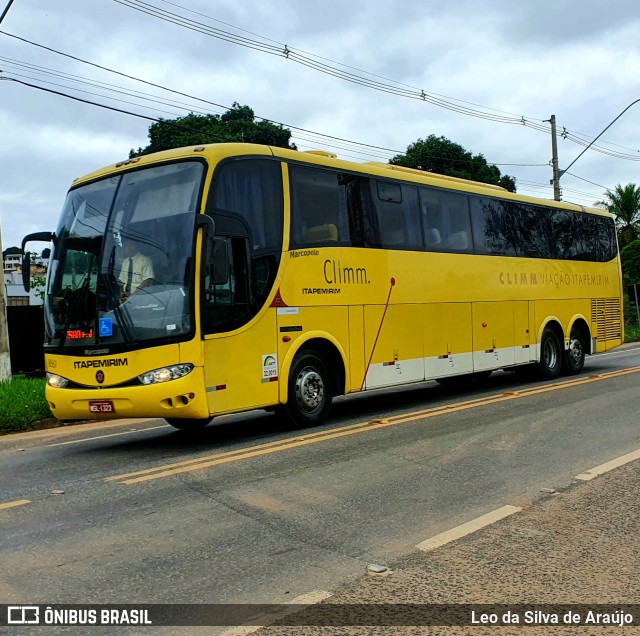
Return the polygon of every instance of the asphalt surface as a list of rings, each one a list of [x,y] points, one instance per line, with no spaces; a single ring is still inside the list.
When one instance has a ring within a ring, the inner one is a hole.
[[[432,576],[451,581],[466,599],[463,572],[504,582],[528,569],[543,571],[535,561],[530,568],[506,559],[497,567],[469,553],[466,561],[438,558],[452,549],[449,545],[425,555],[416,555],[416,544],[507,504],[526,509],[483,533],[516,524],[537,507],[557,505],[605,483],[617,473],[575,487],[576,474],[640,448],[638,414],[639,347],[589,358],[583,375],[553,383],[527,382],[505,372],[459,391],[447,390],[432,383],[339,400],[326,426],[292,434],[273,414],[255,413],[220,418],[195,439],[167,427],[159,420],[93,424],[0,437],[0,599],[12,603],[283,603],[314,590],[369,595],[370,579],[361,580],[368,563],[395,564],[380,590],[394,581],[416,589],[416,600],[431,589],[451,592],[450,586],[428,586]],[[627,515],[627,521],[607,530],[619,536],[609,547],[632,546],[618,580],[630,590],[627,603],[636,598],[625,577],[637,569],[638,548],[626,535],[637,535],[637,482],[623,482],[599,500]],[[556,523],[606,571],[617,562],[593,548],[597,528],[581,533],[586,524],[558,508]],[[506,534],[527,544],[527,564],[544,547],[555,534],[533,525],[534,532]],[[502,589],[483,585],[477,590],[495,603],[509,598]],[[548,589],[571,592],[555,570],[546,578]],[[527,588],[535,602],[544,602],[540,586]],[[596,505],[587,521],[604,516]],[[420,575],[425,562],[440,568]],[[3,502],[30,502],[2,510]],[[540,491],[546,487],[562,493],[551,496]]]
[[[367,623],[373,615],[384,621],[421,621],[433,604],[470,606],[460,612],[462,625],[454,627],[382,626],[352,627],[271,627],[255,632],[269,636],[355,634],[422,634],[429,633],[458,634],[520,633],[531,634],[623,634],[640,632],[640,591],[637,584],[640,565],[640,462],[635,461],[587,483],[577,483],[562,491],[547,495],[529,508],[493,525],[427,553],[419,551],[390,564],[391,574],[386,576],[365,575],[355,584],[339,588],[318,606],[289,616],[287,620],[301,623],[335,619],[333,605],[347,605],[346,620]],[[516,626],[471,626],[471,608],[476,607],[475,621],[480,621],[482,605],[501,604],[498,621],[506,610],[518,615],[521,622]],[[633,616],[636,626],[598,625],[588,612],[611,615],[614,620],[623,613]],[[525,614],[529,605],[548,605],[543,614],[558,617],[559,624],[540,625],[545,617]],[[403,612],[372,611],[371,604],[391,604],[407,605]],[[581,623],[562,624],[567,611],[578,614]],[[572,610],[560,608],[571,604]]]

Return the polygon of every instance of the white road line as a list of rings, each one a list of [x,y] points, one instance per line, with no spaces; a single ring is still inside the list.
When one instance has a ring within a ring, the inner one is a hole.
[[[143,428],[132,431],[128,431],[85,438],[63,442],[46,445],[43,447],[55,447],[65,445],[76,444],[84,442],[107,438],[118,436],[131,434],[149,431],[167,427],[170,425],[163,425],[154,427],[147,428]]]
[[[271,614],[266,615],[260,619],[265,624],[261,625],[239,626],[223,631],[220,636],[243,636],[253,633],[266,626],[273,621],[283,617],[293,611],[300,611],[291,609],[285,606],[292,605],[310,605],[318,603],[332,596],[332,593],[322,590],[315,590],[308,593],[298,596],[284,604],[282,610]]]
[[[634,348],[613,351],[609,352],[594,354],[592,358],[594,360],[604,356],[615,355],[624,355],[638,352],[640,349],[640,347],[632,347]]]
[[[585,472],[575,476],[575,479],[584,481],[588,481],[596,477],[635,460],[640,459],[640,449],[639,449],[600,465]]]
[[[416,548],[423,551],[430,551],[448,543],[464,537],[522,510],[523,508],[509,505],[504,506],[461,525],[430,538],[425,541],[418,544]]]

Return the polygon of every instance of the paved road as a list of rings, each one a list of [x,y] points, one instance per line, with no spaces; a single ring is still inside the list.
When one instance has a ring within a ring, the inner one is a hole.
[[[433,383],[338,401],[328,425],[298,434],[285,430],[275,416],[261,412],[220,418],[200,438],[191,439],[156,420],[85,425],[0,438],[0,598],[8,602],[67,602],[280,603],[314,590],[331,590],[359,579],[368,563],[389,563],[415,552],[416,544],[504,505],[527,508],[544,496],[542,488],[564,489],[583,471],[640,448],[638,414],[640,348],[630,348],[590,358],[581,376],[552,383],[524,383],[514,375],[502,373],[464,390],[446,390]],[[2,509],[2,503],[31,502]]]

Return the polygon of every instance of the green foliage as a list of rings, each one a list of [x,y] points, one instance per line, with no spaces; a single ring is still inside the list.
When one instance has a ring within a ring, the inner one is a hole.
[[[631,324],[625,324],[625,343],[632,342],[636,342],[640,341],[640,326]]]
[[[494,165],[488,164],[482,154],[473,155],[470,151],[465,150],[462,146],[449,140],[443,136],[430,135],[425,139],[419,139],[408,146],[406,153],[394,156],[388,163],[396,165],[419,169],[440,174],[502,186],[510,192],[515,192],[516,188],[515,178],[508,175],[502,175],[499,169]]]
[[[640,238],[629,243],[622,249],[620,253],[623,276],[623,285],[640,284]]]
[[[0,382],[0,434],[11,431],[25,430],[34,421],[53,417],[45,397],[45,380],[15,377],[5,382]]]
[[[625,186],[619,184],[615,186],[613,190],[607,190],[605,196],[604,200],[596,202],[595,205],[603,208],[615,215],[618,229],[618,237],[620,245],[624,246],[632,242],[640,236],[640,189],[634,183],[630,183]]]
[[[33,276],[31,279],[31,287],[34,291],[36,296],[43,302],[44,302],[46,279],[44,276]]]
[[[248,106],[244,106],[234,103],[233,108],[220,115],[201,115],[191,114],[173,119],[163,119],[149,127],[149,145],[136,151],[131,149],[129,156],[133,157],[169,149],[202,144],[225,142],[241,142],[261,144],[293,149],[297,149],[295,145],[290,143],[291,130],[265,120],[256,121],[254,111]]]

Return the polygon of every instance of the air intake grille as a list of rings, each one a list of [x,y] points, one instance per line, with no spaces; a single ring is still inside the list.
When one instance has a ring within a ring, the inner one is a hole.
[[[620,302],[618,298],[610,298],[606,299],[592,299],[592,323],[597,325],[598,339],[601,341],[620,340],[622,337]]]

